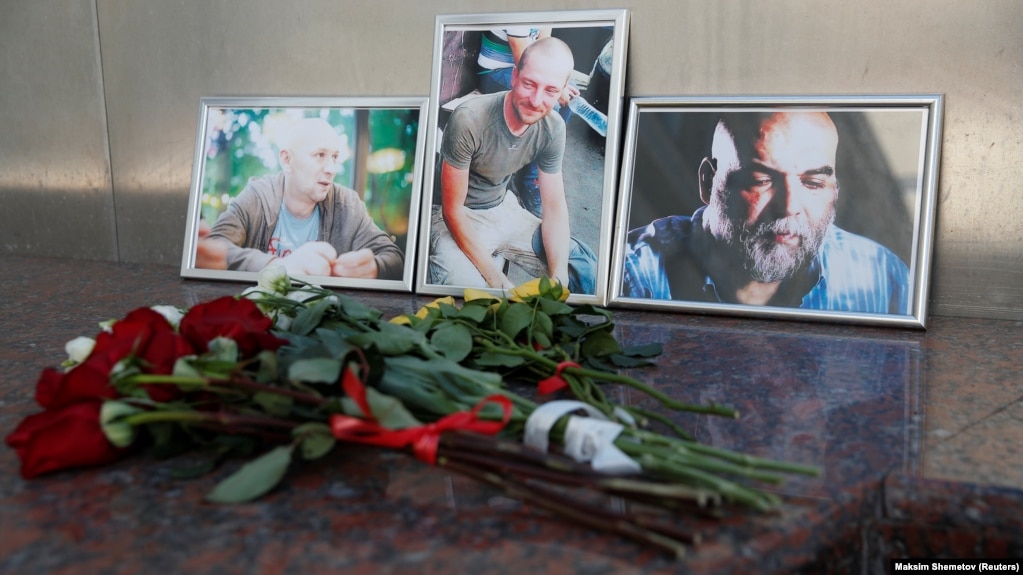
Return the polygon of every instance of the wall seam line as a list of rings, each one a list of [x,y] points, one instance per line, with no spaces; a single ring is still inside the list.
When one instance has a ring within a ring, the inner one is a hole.
[[[103,146],[110,181],[114,248],[115,261],[121,263],[116,189],[112,156],[108,105],[102,44],[102,36],[100,25],[98,0],[93,0],[93,14],[96,33],[96,54],[99,73],[100,90],[102,102],[101,110],[105,141]]]

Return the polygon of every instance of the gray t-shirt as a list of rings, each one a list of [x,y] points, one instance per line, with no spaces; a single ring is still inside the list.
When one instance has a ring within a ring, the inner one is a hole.
[[[459,169],[469,169],[469,187],[465,205],[474,209],[486,209],[498,206],[503,199],[512,175],[521,168],[535,161],[542,172],[553,174],[561,172],[565,141],[565,123],[558,113],[549,113],[540,121],[532,125],[520,136],[514,136],[508,128],[503,115],[504,97],[509,92],[500,92],[471,99],[455,109],[445,129],[440,154],[448,164]]]

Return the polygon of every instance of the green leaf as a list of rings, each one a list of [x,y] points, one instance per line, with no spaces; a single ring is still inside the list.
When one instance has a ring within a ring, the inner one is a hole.
[[[654,363],[648,359],[641,357],[636,357],[620,354],[611,354],[608,358],[615,366],[623,368],[640,367],[654,365]]]
[[[324,300],[319,300],[300,309],[288,330],[294,333],[305,335],[310,333],[319,326],[326,311],[330,308],[331,304]]]
[[[525,361],[524,357],[504,354],[488,351],[482,353],[475,357],[474,364],[481,367],[516,367],[522,365]]]
[[[342,365],[341,360],[337,359],[323,357],[315,358],[300,359],[292,363],[288,371],[288,378],[292,380],[310,383],[315,383],[332,384],[338,381],[341,373]]]
[[[383,394],[372,388],[366,387],[367,401],[372,416],[380,425],[389,429],[402,429],[421,425],[420,421],[407,410],[402,402],[391,396]],[[345,413],[355,417],[368,418],[351,398],[346,397],[342,400]]]
[[[380,319],[382,315],[381,311],[366,305],[348,296],[338,295],[341,306],[342,313],[355,321],[366,323],[373,322]]]
[[[254,438],[246,436],[217,435],[213,440],[213,443],[222,454],[240,457],[250,457],[256,450],[257,443]]]
[[[539,302],[540,309],[545,313],[552,316],[559,315],[564,315],[571,314],[573,307],[557,299],[541,299]]]
[[[581,304],[573,308],[573,314],[579,316],[586,316],[586,315],[603,317],[610,320],[612,316],[612,312],[603,308],[596,307],[591,304]]]
[[[616,371],[613,365],[606,362],[594,356],[583,358],[580,363],[585,367],[589,367],[593,369],[613,373]]]
[[[588,328],[587,325],[571,317],[561,317],[558,323],[557,330],[562,337],[566,337],[572,340],[577,340],[585,334]]]
[[[189,363],[191,367],[195,370],[195,375],[202,377],[225,379],[230,377],[231,371],[237,367],[237,358],[233,358],[229,361],[219,360],[204,355],[200,357],[192,357]],[[179,359],[175,366],[175,375],[186,375],[185,370],[181,364]],[[178,372],[179,367],[183,368],[181,373]]]
[[[205,475],[215,469],[220,462],[220,457],[209,457],[204,460],[191,466],[173,468],[170,473],[172,478],[181,480],[192,479]]]
[[[300,440],[299,448],[302,458],[306,460],[312,460],[320,458],[324,456],[332,450],[337,441],[332,434],[329,426],[323,423],[315,422],[310,422],[296,427],[292,432],[292,436]]]
[[[446,358],[436,358],[425,360],[412,356],[386,358],[386,367],[377,385],[380,391],[397,398],[417,414],[428,414],[432,416],[442,416],[471,407],[479,399],[500,389],[502,382],[500,374],[467,368]],[[443,389],[448,384],[457,385],[460,391],[455,394],[446,393]],[[466,397],[477,398],[473,401]]]
[[[273,351],[263,350],[258,354],[259,364],[256,380],[260,383],[268,383],[277,380],[279,376],[279,367],[277,355]]]
[[[438,307],[440,314],[442,318],[448,318],[457,317],[459,310],[456,306],[443,302],[439,302]]]
[[[286,416],[290,413],[293,402],[292,398],[279,394],[263,391],[259,391],[252,395],[252,400],[269,414],[276,416]]]
[[[533,314],[533,310],[531,306],[521,303],[512,303],[502,315],[500,321],[500,331],[513,338],[517,337],[518,334],[532,322]]]
[[[654,357],[660,355],[663,350],[662,344],[657,342],[630,346],[623,349],[622,353],[629,356],[638,357]]]
[[[433,329],[434,325],[438,320],[436,317],[432,315],[422,319],[412,316],[415,321],[413,325],[407,326],[416,331],[423,334],[428,334]]]
[[[348,339],[349,343],[364,348],[374,345],[383,354],[389,356],[403,355],[421,346],[426,344],[426,338],[422,333],[404,326],[384,322],[378,326],[381,331],[359,334]]]
[[[320,328],[315,331],[315,336],[323,345],[331,356],[338,359],[345,357],[354,347],[345,340],[345,336],[336,330],[323,328]]]
[[[541,332],[533,332],[533,339],[534,343],[539,345],[543,349],[551,348],[552,344],[551,339],[545,334]]]
[[[324,456],[330,452],[338,441],[331,435],[313,434],[304,437],[300,444],[300,451],[303,459],[308,460],[318,459]]]
[[[217,503],[241,503],[251,501],[265,494],[275,487],[283,478],[291,462],[294,445],[287,445],[278,447],[239,468],[236,472],[220,482],[205,498],[210,501]]]
[[[460,319],[466,319],[478,324],[484,320],[488,312],[488,306],[484,305],[474,304],[472,302],[468,302],[460,309],[456,317]]]
[[[531,336],[535,339],[544,338],[548,343],[553,335],[553,323],[550,317],[545,313],[539,310],[535,315],[531,330]]]
[[[430,343],[436,348],[447,358],[457,362],[461,361],[470,354],[473,348],[473,336],[471,331],[463,325],[455,323],[445,323],[434,332],[430,339]]]
[[[585,355],[599,357],[611,355],[617,353],[621,353],[622,349],[613,335],[606,331],[596,331],[588,336],[582,343],[581,351]]]

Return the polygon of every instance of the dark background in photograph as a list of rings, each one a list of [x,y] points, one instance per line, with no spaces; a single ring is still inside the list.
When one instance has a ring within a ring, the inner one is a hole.
[[[644,226],[654,219],[669,215],[690,215],[702,205],[698,185],[698,168],[703,158],[709,155],[718,111],[669,111],[641,110],[639,114],[628,229]],[[905,200],[907,187],[915,190],[915,178],[911,182],[897,176],[882,150],[880,139],[861,112],[850,111],[830,112],[839,133],[836,171],[841,189],[836,209],[836,225],[848,231],[871,238],[892,250],[908,265],[912,265],[913,233],[913,218]],[[915,174],[916,164],[909,167]]]

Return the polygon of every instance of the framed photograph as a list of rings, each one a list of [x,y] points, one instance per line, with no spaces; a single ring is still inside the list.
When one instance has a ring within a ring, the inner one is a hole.
[[[634,98],[630,105],[616,224],[610,304],[621,307],[862,323],[925,328],[943,108],[942,95],[830,97],[710,97]]]
[[[459,296],[467,286],[497,294],[536,277],[554,277],[570,288],[572,302],[604,304],[610,262],[627,35],[627,10],[611,10],[437,16],[426,160],[433,165],[425,175],[416,292]]]
[[[420,129],[428,114],[426,98],[263,98],[203,98],[201,102],[181,271],[182,276],[192,278],[255,281],[260,270],[269,265],[284,264],[290,276],[319,285],[412,292],[421,196],[425,131]]]

